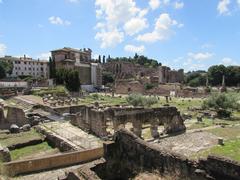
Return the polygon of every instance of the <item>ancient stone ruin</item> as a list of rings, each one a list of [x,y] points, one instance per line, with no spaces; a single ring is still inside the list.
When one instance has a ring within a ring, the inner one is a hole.
[[[137,136],[141,137],[142,133],[142,124],[146,123],[151,124],[151,134],[153,138],[159,137],[158,130],[158,126],[163,124],[164,128],[164,132],[168,134],[177,132],[184,131],[186,128],[181,117],[179,112],[176,107],[171,107],[149,108],[144,108],[140,107],[138,108],[122,107],[100,108],[96,108],[92,106],[80,106],[78,112],[70,115],[71,117],[71,123],[79,127],[84,130],[89,131],[96,135],[100,137],[105,137],[108,135],[107,128],[107,122],[112,122],[114,131],[118,131],[119,127],[124,127],[126,123],[132,123],[133,131]]]
[[[90,179],[94,176],[94,179],[132,179],[140,173],[153,173],[161,179],[171,179],[208,180],[218,179],[219,180],[224,180],[229,179],[238,180],[240,176],[240,165],[238,162],[227,159],[214,156],[208,156],[207,159],[202,159],[198,161],[191,160],[181,155],[175,153],[160,149],[156,146],[145,141],[123,128],[115,132],[114,142],[108,142],[104,144],[104,153],[105,163],[97,164],[87,171],[83,169],[80,170],[80,175],[85,174],[87,178],[85,179]]]

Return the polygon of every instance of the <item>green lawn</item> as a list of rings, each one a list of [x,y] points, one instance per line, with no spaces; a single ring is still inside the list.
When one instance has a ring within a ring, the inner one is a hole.
[[[25,148],[16,149],[12,151],[10,151],[10,153],[12,160],[15,160],[24,159],[24,157],[28,156],[32,156],[43,152],[44,153],[48,153],[53,152],[56,150],[54,149],[50,146],[49,146],[47,142],[43,142],[43,143],[31,146],[23,147]]]
[[[126,98],[124,97],[117,97],[105,96],[97,94],[92,94],[89,96],[85,97],[85,98],[80,100],[80,104],[86,105],[90,104],[94,104],[92,103],[97,102],[102,105],[108,106],[121,105],[125,105],[123,104],[127,105]]]
[[[33,129],[31,131],[18,133],[16,134],[1,134],[0,139],[0,144],[3,146],[7,146],[14,145],[14,144],[27,142],[31,140],[42,138],[42,137],[43,136],[38,133]]]
[[[194,155],[192,158],[196,159],[197,158],[205,158],[209,155],[211,154],[212,155],[223,156],[229,158],[233,160],[240,161],[240,139],[234,139],[236,140],[231,140],[225,141],[224,146],[222,146],[218,145],[210,149],[203,151],[200,152]]]
[[[237,126],[229,127],[221,128],[217,128],[209,130],[207,131],[215,135],[223,138],[227,140],[232,140],[237,138],[240,139],[240,127],[239,125]],[[240,150],[240,145],[239,148]]]
[[[196,122],[192,124],[187,128],[189,129],[198,129],[208,127],[214,125],[214,123],[211,119],[205,118],[204,117],[202,122]]]

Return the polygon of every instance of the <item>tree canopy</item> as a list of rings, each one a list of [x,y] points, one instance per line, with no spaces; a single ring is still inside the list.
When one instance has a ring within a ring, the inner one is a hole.
[[[205,71],[197,71],[189,72],[185,74],[185,83],[189,85],[190,86],[196,87],[199,86],[204,86],[206,83],[207,76],[209,80],[209,84],[213,86],[218,86],[222,84],[222,79],[224,74],[225,78],[225,82],[227,86],[239,86],[240,84],[240,66],[227,66],[227,67],[223,65],[214,65],[209,68],[207,72]]]
[[[141,55],[140,56],[137,54],[135,54],[134,57],[120,57],[112,58],[108,58],[108,61],[121,61],[130,62],[136,64],[142,65],[146,67],[156,67],[161,65],[161,63],[158,63],[158,61],[154,59],[151,59],[145,56]]]
[[[76,70],[61,69],[57,69],[56,74],[56,83],[59,85],[65,85],[68,90],[74,92],[78,92],[80,89],[80,85],[79,72]]]

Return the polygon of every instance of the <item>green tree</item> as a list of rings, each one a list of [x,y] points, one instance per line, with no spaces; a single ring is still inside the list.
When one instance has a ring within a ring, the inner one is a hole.
[[[13,63],[11,62],[5,61],[4,59],[0,61],[0,79],[2,79],[6,77],[8,75],[6,74],[11,74],[12,72],[13,67]]]
[[[105,55],[103,55],[103,62],[105,65]]]
[[[55,58],[53,56],[52,63],[52,73],[54,79],[56,76],[56,65]]]
[[[221,85],[222,81],[223,74],[224,75],[226,75],[227,70],[225,66],[223,65],[214,65],[216,66],[211,66],[208,70],[208,75],[210,84],[214,86],[219,85]]]
[[[51,79],[54,78],[53,71],[53,62],[51,57],[49,57],[49,76]]]
[[[4,68],[1,64],[0,67],[0,79],[2,79],[6,77],[6,73]]]
[[[101,63],[101,55],[99,55],[98,60],[99,63]]]
[[[110,72],[103,72],[102,76],[103,84],[104,85],[106,85],[110,83],[114,83],[114,75]]]
[[[126,100],[130,105],[137,106],[145,106],[149,107],[153,105],[154,104],[156,104],[158,100],[156,99],[158,98],[152,97],[146,97],[140,94],[133,94],[129,95],[126,99]]]
[[[240,97],[238,93],[215,93],[217,94],[213,94],[207,99],[203,102],[203,108],[207,109],[211,108],[215,109],[220,117],[228,117],[231,115],[231,111],[234,110],[239,110],[240,108],[239,100],[240,102]]]

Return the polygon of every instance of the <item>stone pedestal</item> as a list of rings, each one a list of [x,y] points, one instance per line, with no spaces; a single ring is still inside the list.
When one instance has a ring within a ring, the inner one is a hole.
[[[138,120],[133,120],[133,133],[140,137],[141,137],[142,133],[142,122]]]
[[[158,124],[155,122],[151,122],[151,127],[150,128],[151,134],[153,138],[159,138],[158,128]],[[155,121],[157,121],[156,119]]]

